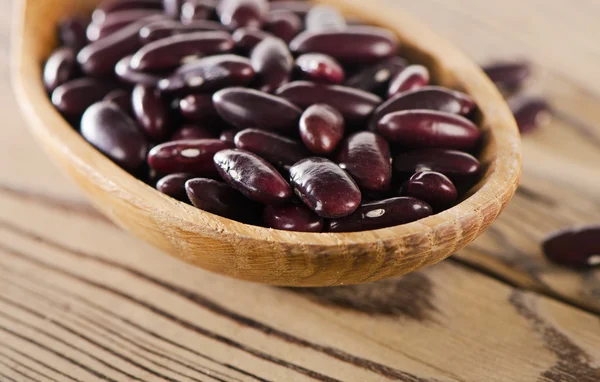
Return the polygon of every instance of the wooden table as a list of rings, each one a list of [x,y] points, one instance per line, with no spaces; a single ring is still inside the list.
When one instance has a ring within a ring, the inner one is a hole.
[[[577,0],[577,4],[561,0],[491,1],[397,0],[480,61],[501,57],[527,56],[537,64],[539,81],[534,91],[545,94],[558,109],[553,125],[524,137],[525,171],[522,186],[508,209],[484,236],[448,261],[404,277],[363,286],[296,290],[254,285],[214,275],[172,259],[118,229],[88,205],[79,192],[47,160],[27,132],[9,88],[8,59],[11,1],[0,0],[5,10],[1,15],[1,74],[2,127],[0,131],[0,381],[307,381],[500,381],[600,382],[600,271],[574,272],[547,263],[540,253],[539,242],[546,233],[561,227],[600,220],[600,46],[597,42],[599,3],[595,0]]]

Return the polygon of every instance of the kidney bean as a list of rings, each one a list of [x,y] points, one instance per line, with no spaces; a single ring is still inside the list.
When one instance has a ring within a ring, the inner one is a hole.
[[[280,230],[303,232],[322,232],[324,223],[323,219],[305,207],[299,205],[289,204],[290,205],[278,206],[266,206],[263,213],[263,221],[268,228],[272,228]]]
[[[234,139],[234,142],[237,148],[254,153],[271,163],[280,167],[288,166],[288,167],[309,156],[309,153],[300,142],[266,131],[255,129],[246,129],[237,133]]]
[[[231,37],[227,32],[215,31],[211,32],[197,32],[186,34],[176,35],[152,42],[146,45],[137,52],[132,58],[130,65],[134,70],[165,70],[176,67],[189,61],[197,60],[199,57],[229,52],[233,49],[234,43]]]
[[[388,143],[380,136],[372,132],[362,131],[351,135],[342,142],[337,158],[337,161],[340,167],[348,172],[354,179],[361,189],[372,191],[380,191],[388,189],[392,178],[392,170],[390,149]]]
[[[234,143],[234,139],[236,134],[237,134],[237,130],[229,129],[231,130],[226,130],[222,132],[219,139],[227,142]]]
[[[542,247],[545,256],[554,263],[574,268],[589,268],[600,265],[600,226],[593,225],[574,228],[569,228],[560,230],[552,233],[543,240]]]
[[[214,161],[219,173],[226,183],[243,194],[250,199],[263,204],[282,204],[292,197],[291,187],[272,165],[254,154],[249,152],[237,149],[229,149],[218,152],[215,156]]]
[[[424,171],[414,174],[406,183],[402,189],[402,194],[406,196],[410,196],[424,201],[439,211],[443,210],[451,206],[457,200],[458,194],[456,187],[450,179],[442,173],[430,171]]]
[[[198,122],[211,121],[218,117],[218,115],[212,101],[212,95],[208,94],[192,94],[182,98],[179,102],[179,109],[183,117],[188,120]]]
[[[397,156],[394,161],[394,167],[399,173],[411,174],[422,171],[429,170],[442,173],[452,179],[460,179],[477,175],[480,171],[481,167],[479,162],[476,158],[469,154],[461,151],[442,149],[424,149],[422,150],[416,150],[403,153]]]
[[[171,137],[171,141],[189,140],[196,139],[212,139],[216,138],[217,134],[213,130],[203,126],[193,125],[184,125],[179,129],[175,131]]]
[[[552,115],[552,111],[550,106],[546,100],[538,97],[516,97],[509,100],[509,105],[517,123],[521,133],[527,133],[532,131],[539,127],[547,124],[550,122]]]
[[[297,58],[295,63],[302,79],[320,83],[333,84],[339,84],[343,82],[345,77],[344,69],[341,66],[336,60],[329,56],[323,54],[313,53],[303,54]]]
[[[343,115],[347,125],[354,126],[360,126],[364,124],[375,109],[382,101],[379,97],[363,91],[343,86],[317,84],[305,81],[294,81],[283,86],[276,91],[276,95],[287,100],[301,108],[305,109],[314,104],[319,103],[327,104],[337,110]]]
[[[86,28],[90,21],[85,17],[77,15],[75,16],[63,19],[59,22],[58,29],[59,40],[62,46],[69,47],[73,49],[77,52],[87,44]]]
[[[157,10],[162,9],[162,0],[103,0],[96,8],[92,14],[92,21],[95,23],[101,23],[105,22],[109,14],[127,10],[148,9],[155,9]]]
[[[388,199],[366,203],[359,207],[356,212],[349,216],[329,221],[328,228],[328,232],[352,232],[368,230],[375,230],[410,223],[432,215],[432,209],[427,203],[411,197],[397,197]]]
[[[285,10],[276,10],[270,12],[267,14],[263,28],[268,32],[288,43],[301,31],[303,26],[302,21],[295,13]]]
[[[359,206],[361,201],[361,192],[356,184],[349,175],[336,164],[327,159],[318,157],[313,157],[302,160],[290,168],[290,179],[295,192],[305,204],[320,216],[327,218],[337,218],[349,215],[355,211]]]
[[[199,20],[205,20],[213,18],[216,14],[217,1],[213,0],[188,0],[184,2],[181,8],[181,12],[180,19],[183,24]]]
[[[191,93],[202,93],[215,91],[226,87],[247,85],[254,78],[255,74],[250,61],[246,58],[230,54],[205,57],[185,65],[176,70],[174,74],[160,81],[158,85],[161,91],[170,94],[180,94],[187,95]]]
[[[232,148],[232,144],[216,139],[198,139],[196,140],[175,141],[165,143],[158,145],[151,149],[148,155],[148,165],[153,169],[164,174],[169,174],[183,172],[206,177],[213,177],[218,174],[213,164],[213,156],[218,152],[225,149]]]
[[[484,71],[493,82],[501,89],[510,92],[515,91],[522,87],[527,80],[531,77],[531,68],[529,63],[525,61],[517,61],[515,62],[501,62],[493,63],[483,67]]]
[[[242,27],[249,27],[260,28],[264,21],[269,5],[266,0],[222,0],[217,10],[222,24],[233,30]]]
[[[333,152],[343,137],[344,133],[344,120],[342,115],[335,109],[325,104],[316,104],[309,107],[302,115],[300,121],[300,135],[304,143],[309,150],[316,154],[329,154]]]
[[[111,102],[119,107],[123,111],[130,116],[132,113],[132,97],[130,92],[121,89],[117,89],[110,92],[104,97],[103,101]]]
[[[185,185],[188,196],[194,206],[205,211],[224,217],[238,220],[247,221],[251,214],[256,209],[252,202],[245,198],[238,192],[226,184],[215,180],[203,178],[197,178],[189,180]]]
[[[345,85],[351,87],[356,88],[382,96],[386,95],[391,79],[408,65],[407,61],[400,57],[392,57],[374,65],[369,66],[359,71],[351,77],[347,79]]]
[[[159,20],[149,24],[140,29],[139,34],[141,41],[146,44],[169,37],[176,35],[190,33],[206,31],[227,31],[227,29],[221,24],[217,22],[208,20],[197,20],[191,21],[184,25],[173,20]]]
[[[278,88],[289,81],[294,64],[294,61],[285,43],[280,38],[269,38],[262,40],[253,50],[250,57],[253,68],[257,76],[255,81],[259,90],[269,93],[273,92]]]
[[[144,164],[148,147],[148,142],[133,120],[116,105],[109,102],[104,101],[96,103],[88,108],[82,116],[81,125],[81,134],[86,140],[100,151],[127,171],[134,171],[140,168]]]
[[[220,91],[213,95],[213,102],[216,109],[219,114],[224,120],[241,129],[246,128],[256,128],[277,131],[285,133],[293,132],[297,128],[299,119],[302,111],[291,103],[282,98],[271,95],[266,93],[251,89],[231,87]]]
[[[72,48],[64,47],[65,48],[60,48],[53,52],[45,63],[43,74],[43,80],[45,87],[48,92],[51,92],[59,86],[76,77],[78,73],[78,66],[75,52]]]
[[[233,33],[232,37],[235,43],[236,49],[242,53],[242,54],[249,55],[256,46],[263,40],[268,37],[276,37],[271,34],[262,30],[254,28],[239,28]]]
[[[156,189],[162,193],[172,197],[180,201],[185,202],[189,201],[186,191],[186,182],[191,179],[195,178],[194,174],[178,173],[174,173],[166,176],[160,179],[156,184]]]
[[[303,19],[304,19],[310,10],[314,5],[313,3],[304,1],[296,1],[290,0],[292,1],[278,1],[270,3],[270,10],[287,10],[293,12],[298,16]]]
[[[306,16],[306,29],[310,31],[338,30],[342,30],[347,27],[345,18],[342,15],[336,8],[326,5],[316,5],[310,9]]]
[[[126,56],[118,62],[115,66],[115,72],[119,80],[125,83],[136,85],[136,84],[140,84],[146,86],[156,86],[161,79],[162,78],[160,74],[139,71],[133,70],[130,66],[132,56]]]
[[[430,77],[428,69],[421,65],[410,65],[396,74],[390,83],[387,95],[391,98],[403,92],[414,90],[427,86],[429,83]]]
[[[394,56],[397,50],[398,44],[396,37],[389,31],[381,28],[371,27],[350,27],[341,31],[332,30],[320,31],[305,31],[300,34],[290,42],[290,49],[294,54],[315,53],[321,53],[326,54],[336,59],[346,65],[358,65],[373,64],[386,58]]]
[[[67,116],[78,116],[84,113],[89,106],[101,100],[111,91],[115,88],[113,84],[104,82],[91,78],[82,78],[69,81],[59,86],[52,92],[51,99],[54,106],[63,114]]]
[[[91,22],[86,30],[86,34],[89,41],[93,42],[111,35],[129,25],[146,17],[150,16],[163,17],[163,15],[159,10],[137,9],[130,9],[132,10],[127,10],[116,12],[109,14],[103,22]]]
[[[166,140],[171,134],[170,127],[171,129],[168,103],[161,97],[160,93],[153,88],[137,85],[134,89],[132,95],[132,108],[139,124],[149,138],[158,142]]]
[[[428,110],[406,110],[387,114],[381,119],[377,131],[390,140],[408,148],[440,148],[466,150],[474,148],[482,135],[474,123],[464,117],[454,114]]]
[[[181,12],[181,8],[184,0],[162,0],[163,6],[164,9],[166,14],[172,18],[175,19],[179,17]]]

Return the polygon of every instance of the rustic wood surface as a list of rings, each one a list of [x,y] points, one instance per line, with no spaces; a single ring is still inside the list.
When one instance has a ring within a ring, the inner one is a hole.
[[[0,14],[1,90],[3,126],[0,135],[0,381],[307,381],[536,381],[596,382],[600,380],[600,271],[574,272],[547,264],[539,250],[539,239],[552,229],[600,220],[600,127],[598,55],[596,15],[599,7],[593,0],[576,2],[508,0],[497,4],[475,0],[457,2],[397,0],[481,62],[511,53],[529,58],[539,66],[539,91],[550,97],[558,112],[553,125],[525,137],[525,168],[522,186],[508,208],[487,233],[453,258],[431,268],[399,278],[361,286],[297,290],[267,287],[224,278],[184,265],[124,233],[91,208],[81,195],[48,161],[27,132],[9,88],[8,62],[11,1],[0,0],[6,11]]]

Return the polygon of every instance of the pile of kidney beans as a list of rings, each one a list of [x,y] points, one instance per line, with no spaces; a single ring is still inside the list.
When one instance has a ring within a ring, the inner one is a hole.
[[[402,59],[397,38],[388,30],[346,20],[335,8],[298,1],[230,0],[104,0],[93,13],[90,21],[79,16],[65,20],[58,26],[61,45],[45,63],[43,78],[53,104],[86,140],[121,167],[166,194],[212,213],[247,223],[285,230],[312,232],[346,232],[376,229],[412,222],[452,207],[478,180],[482,172],[476,154],[481,142],[481,132],[471,119],[475,106],[473,100],[464,93],[430,84],[428,68]]]

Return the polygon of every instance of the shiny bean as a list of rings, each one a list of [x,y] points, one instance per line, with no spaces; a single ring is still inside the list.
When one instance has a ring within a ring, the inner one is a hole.
[[[196,122],[213,121],[218,118],[218,115],[212,101],[212,95],[208,94],[193,94],[182,98],[179,102],[179,109],[183,117],[187,120]]]
[[[252,89],[240,88],[230,88],[219,91],[213,95],[213,102],[217,111],[222,118],[236,127],[241,129],[246,128],[256,128],[287,133],[295,131],[302,111],[291,103],[282,98]]]
[[[410,65],[396,74],[394,78],[390,82],[388,92],[387,94],[389,99],[403,92],[414,90],[427,86],[429,83],[430,77],[428,69],[421,65]]]
[[[413,148],[440,148],[464,150],[473,149],[481,137],[480,131],[474,123],[463,117],[455,114],[426,110],[407,110],[388,114],[381,119],[378,125],[377,131],[390,140],[404,147]]]
[[[550,106],[546,100],[538,97],[516,97],[509,100],[509,105],[514,116],[521,133],[528,133],[541,126],[547,125],[551,121],[552,115],[552,111]]]
[[[209,128],[204,126],[192,125],[184,125],[179,129],[175,131],[171,137],[171,141],[187,140],[198,139],[212,139],[216,138],[217,134],[213,130]]]
[[[345,77],[345,73],[343,68],[336,60],[329,56],[323,54],[313,53],[308,53],[300,56],[296,59],[295,63],[302,79],[314,82],[329,84],[339,84],[343,82]]]
[[[265,92],[271,93],[281,86],[289,81],[294,65],[294,61],[284,41],[278,38],[264,38],[253,50],[250,57],[251,62],[256,75],[255,83],[258,89]]]
[[[66,116],[79,116],[83,114],[89,106],[101,100],[111,91],[116,88],[113,84],[91,78],[81,78],[69,81],[59,86],[52,92],[51,99],[52,103],[60,112]]]
[[[515,91],[521,88],[528,79],[530,79],[532,73],[531,68],[529,63],[525,61],[518,61],[514,62],[499,62],[490,64],[483,67],[484,71],[495,84],[504,91],[511,92]]]
[[[288,167],[309,156],[309,152],[305,148],[300,142],[266,131],[255,129],[246,129],[241,131],[235,135],[234,142],[237,148],[254,153],[271,163],[279,167]]]
[[[162,18],[164,15],[159,10],[137,9],[132,9],[112,13],[106,16],[106,19],[101,23],[93,21],[85,31],[89,41],[93,42],[111,35],[129,25],[146,17],[153,16]]]
[[[322,232],[324,223],[323,219],[310,210],[303,206],[291,204],[282,206],[266,206],[263,213],[263,220],[266,226],[266,227],[281,230],[303,232]]]
[[[413,174],[417,172],[428,170],[442,173],[452,179],[459,179],[474,176],[480,173],[481,167],[479,162],[476,158],[469,154],[461,151],[441,149],[425,149],[423,150],[416,150],[400,154],[394,160],[394,168],[399,172],[405,174]]]
[[[270,10],[287,10],[293,12],[303,20],[310,10],[314,5],[313,3],[304,1],[297,1],[291,0],[289,1],[278,1],[270,3]]]
[[[137,84],[154,87],[158,84],[162,77],[160,74],[138,71],[132,69],[130,65],[131,60],[132,56],[126,56],[118,62],[115,66],[115,72],[119,80],[126,83],[135,85]]]
[[[301,31],[303,26],[302,21],[297,15],[290,11],[284,10],[276,10],[268,13],[263,27],[266,31],[288,43]]]
[[[227,29],[221,24],[217,22],[208,20],[199,20],[191,21],[184,25],[173,20],[161,20],[153,22],[140,29],[139,34],[141,41],[145,44],[176,35],[183,34],[206,31],[227,31]]]
[[[263,23],[270,4],[265,0],[222,0],[217,9],[220,17],[221,23],[233,30],[243,27],[249,27],[260,28]]]
[[[455,186],[451,180],[442,173],[430,171],[423,171],[415,174],[406,182],[402,189],[402,194],[406,196],[410,196],[424,201],[434,208],[438,211],[443,210],[453,205],[457,199],[458,194]]]
[[[347,27],[345,19],[337,9],[331,6],[325,5],[316,5],[310,9],[306,16],[305,22],[307,30],[312,31],[337,30],[342,30]]]
[[[240,28],[235,31],[232,36],[235,43],[236,49],[242,53],[242,54],[249,55],[256,46],[262,41],[266,38],[275,36],[269,33],[259,29],[253,28]]]
[[[416,221],[429,216],[432,214],[432,209],[427,203],[411,197],[397,197],[388,199],[366,203],[359,207],[358,210],[351,215],[343,218],[329,221],[328,228],[328,232],[351,232],[380,229],[405,224]]]
[[[111,102],[119,107],[123,111],[130,116],[132,113],[132,97],[130,92],[121,89],[117,89],[110,92],[104,97],[103,101]]]
[[[60,21],[58,27],[58,35],[62,46],[69,47],[73,49],[77,52],[87,44],[86,28],[90,21],[86,17],[80,16],[74,16],[72,17],[66,18]]]
[[[372,64],[396,54],[398,43],[396,38],[392,33],[385,29],[373,27],[350,27],[341,31],[305,31],[300,34],[290,42],[290,49],[294,54],[315,53],[321,53],[326,54],[336,59],[346,65],[359,65]]]
[[[139,124],[148,137],[155,141],[161,142],[167,139],[172,133],[171,129],[170,112],[167,101],[162,97],[158,91],[153,88],[141,85],[137,85],[134,89],[132,95],[132,106],[134,114]]]
[[[301,108],[305,109],[314,104],[319,103],[327,104],[337,110],[344,116],[347,126],[363,126],[375,109],[382,101],[378,96],[360,90],[344,86],[316,84],[304,81],[296,81],[285,85],[278,89],[276,94]]]
[[[162,193],[184,202],[188,202],[189,199],[187,195],[185,186],[187,181],[196,177],[192,174],[180,173],[174,173],[176,174],[171,174],[164,177],[159,180],[156,185],[156,189]]]
[[[324,158],[314,157],[302,160],[290,168],[290,179],[295,192],[305,204],[320,216],[327,218],[337,218],[350,215],[359,207],[361,200],[361,192],[356,184],[349,175],[336,164]]]
[[[92,14],[92,19],[94,23],[101,23],[105,22],[109,14],[121,11],[137,9],[154,9],[158,10],[162,9],[162,0],[103,0],[96,8]]]
[[[564,229],[555,232],[546,237],[543,241],[542,248],[545,255],[548,259],[558,264],[574,268],[590,268],[600,266],[600,226],[594,225],[581,227]]]
[[[237,130],[229,129],[231,130],[226,130],[222,132],[219,138],[220,140],[232,143],[233,144],[234,143],[235,135],[237,134]]]
[[[392,177],[392,170],[390,148],[387,142],[380,136],[372,132],[362,131],[351,135],[341,143],[337,159],[339,166],[350,174],[359,186],[362,189],[370,191],[382,191],[389,188]]]
[[[176,141],[164,143],[154,147],[148,154],[148,165],[153,169],[164,174],[169,174],[183,172],[206,177],[213,177],[218,175],[213,163],[213,156],[218,152],[225,149],[234,147],[232,144],[216,139],[199,139],[195,140]]]
[[[176,70],[174,74],[160,81],[158,85],[161,91],[171,94],[180,94],[187,95],[191,93],[206,93],[233,86],[242,86],[247,84],[254,79],[255,73],[249,60],[243,57],[229,54],[212,56],[200,59],[185,65]]]
[[[76,53],[72,48],[64,47],[58,49],[51,54],[45,64],[43,74],[43,80],[46,91],[51,92],[59,86],[76,77],[78,73],[78,64],[76,60]]]
[[[217,0],[188,0],[182,4],[180,18],[182,23],[185,24],[195,21],[200,20],[204,20],[213,18],[216,13]]]
[[[374,65],[369,66],[359,71],[345,81],[345,85],[373,93],[383,97],[386,95],[391,79],[408,65],[407,61],[400,57],[392,57]]]
[[[272,205],[280,204],[284,203],[291,198],[293,194],[290,186],[274,167],[263,159],[249,152],[237,149],[230,149],[218,152],[214,157],[214,162],[221,176],[225,181],[229,185],[243,194],[250,199],[263,204]]]
[[[188,196],[194,206],[205,211],[224,217],[234,219],[238,219],[243,221],[248,220],[248,215],[254,208],[251,202],[246,199],[238,192],[226,184],[215,180],[203,178],[190,179],[185,185]]]
[[[187,62],[196,60],[200,57],[229,52],[234,48],[234,42],[228,32],[214,31],[212,32],[197,32],[186,34],[172,36],[147,44],[134,55],[130,63],[131,68],[135,70],[165,70],[176,67]]]
[[[309,107],[302,115],[300,121],[300,135],[306,147],[312,152],[316,154],[329,154],[334,151],[344,135],[344,120],[342,115],[335,109],[325,104],[316,104]]]
[[[87,141],[112,160],[127,171],[134,171],[140,168],[144,164],[149,145],[145,137],[133,120],[117,106],[112,103],[104,101],[96,103],[88,108],[82,116],[81,125],[81,134]]]
[[[164,10],[167,15],[174,19],[178,18],[180,16],[182,4],[183,4],[184,0],[162,0]]]

